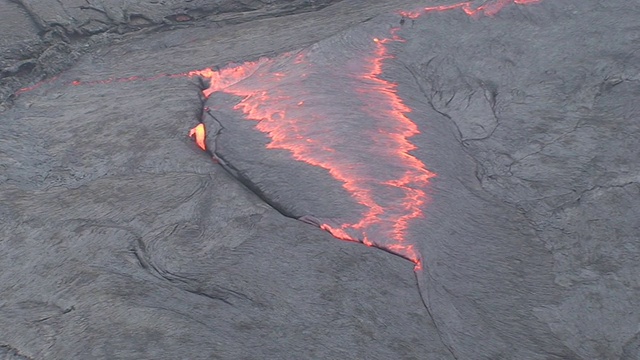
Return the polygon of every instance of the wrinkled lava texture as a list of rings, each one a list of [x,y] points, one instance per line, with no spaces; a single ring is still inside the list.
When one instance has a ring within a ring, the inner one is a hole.
[[[13,51],[25,45],[37,59],[22,58],[9,51],[3,60],[6,98],[0,120],[0,253],[1,277],[0,356],[9,359],[71,358],[236,359],[360,358],[367,359],[640,359],[640,245],[640,57],[640,3],[618,0],[507,0],[456,2],[383,1],[263,2],[192,4],[181,10],[171,1],[154,6],[81,5],[59,1],[60,11],[36,1],[0,2],[0,8],[40,30],[35,35],[11,38],[0,45]],[[79,21],[78,8],[107,18]],[[46,66],[49,58],[61,58],[57,72]]]

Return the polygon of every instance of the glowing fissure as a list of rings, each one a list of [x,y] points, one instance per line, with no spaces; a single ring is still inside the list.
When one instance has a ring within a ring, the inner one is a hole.
[[[31,86],[22,88],[20,89],[15,92],[15,96],[19,96],[20,94],[32,91],[37,89],[46,84],[51,83],[58,79],[58,75],[53,77],[39,82]]]
[[[412,245],[406,244],[406,234],[408,230],[410,221],[423,216],[422,207],[425,203],[427,198],[424,188],[435,174],[427,170],[424,163],[409,153],[417,148],[408,139],[420,133],[418,127],[407,115],[411,110],[397,94],[397,84],[381,78],[384,61],[394,58],[389,54],[386,44],[393,42],[405,42],[397,34],[400,28],[392,28],[391,37],[382,39],[374,38],[373,40],[376,46],[375,55],[369,59],[369,72],[364,74],[363,78],[372,83],[379,96],[374,101],[370,101],[371,108],[376,109],[375,103],[389,104],[391,109],[381,112],[374,110],[370,115],[375,116],[381,116],[388,119],[394,119],[398,133],[387,133],[380,131],[377,135],[382,138],[387,138],[384,144],[394,144],[384,147],[395,154],[395,160],[404,163],[407,170],[399,179],[387,180],[384,184],[402,189],[404,196],[401,205],[402,212],[397,215],[393,226],[392,237],[396,242],[387,246],[389,250],[403,255],[416,263],[417,267],[420,267],[420,259]],[[379,101],[382,96],[383,102]]]

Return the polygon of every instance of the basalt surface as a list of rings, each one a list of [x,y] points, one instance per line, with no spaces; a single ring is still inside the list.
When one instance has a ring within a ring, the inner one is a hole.
[[[232,2],[179,8],[173,2],[74,4],[0,1],[15,24],[0,46],[42,42],[43,28],[76,55],[58,55],[70,68],[41,83],[23,83],[43,75],[37,64],[14,66],[11,100],[0,115],[0,356],[8,359],[91,358],[296,359],[300,358],[427,359],[640,359],[640,287],[637,276],[640,265],[640,115],[639,2],[612,0],[453,2]],[[206,127],[205,153],[186,134],[200,122]],[[80,39],[106,38],[82,56]],[[127,32],[137,26],[147,30],[111,38],[110,32]]]

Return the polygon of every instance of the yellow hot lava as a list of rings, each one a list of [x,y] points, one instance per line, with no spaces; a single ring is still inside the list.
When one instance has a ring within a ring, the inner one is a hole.
[[[206,137],[206,133],[205,124],[201,123],[189,131],[189,137],[194,138],[199,148],[206,151],[206,146],[205,141]]]

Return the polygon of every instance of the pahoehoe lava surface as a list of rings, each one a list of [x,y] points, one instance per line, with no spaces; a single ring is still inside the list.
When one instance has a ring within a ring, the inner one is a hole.
[[[0,119],[0,294],[0,335],[0,355],[9,359],[70,358],[187,358],[546,359],[640,359],[639,233],[640,229],[640,109],[636,100],[640,95],[640,5],[636,2],[495,0],[462,3],[372,2],[366,7],[345,0],[315,12],[213,28],[188,28],[128,36],[79,59],[75,66],[58,77],[21,93]],[[226,173],[184,135],[202,119],[208,131],[207,145],[248,188]],[[210,79],[203,104],[196,75]],[[383,248],[406,259],[376,249],[335,240],[332,236]],[[315,223],[325,232],[281,214]]]
[[[406,232],[410,221],[421,216],[426,200],[425,186],[435,174],[428,171],[423,163],[408,152],[416,148],[408,139],[419,131],[404,113],[410,111],[395,94],[395,85],[379,78],[380,66],[385,50],[380,39],[371,37],[365,26],[359,33],[323,41],[306,50],[281,56],[273,60],[263,60],[225,69],[210,78],[211,85],[204,94],[221,92],[241,97],[242,101],[235,106],[247,119],[257,121],[257,125],[220,120],[233,118],[233,114],[219,112],[210,118],[224,128],[224,133],[208,141],[234,168],[288,213],[318,225],[338,238],[358,241],[394,252],[418,264],[419,258],[413,246],[406,241]],[[269,136],[269,143],[248,137],[253,126]],[[206,103],[207,108],[217,110],[225,100],[212,96]],[[300,177],[295,188],[282,187],[291,175]],[[291,157],[312,167],[308,169],[291,162]],[[246,153],[263,154],[261,158],[245,157]],[[275,156],[263,149],[282,150]],[[324,170],[317,175],[312,172],[313,166]],[[334,189],[336,180],[343,189]],[[307,174],[296,175],[296,169]]]

